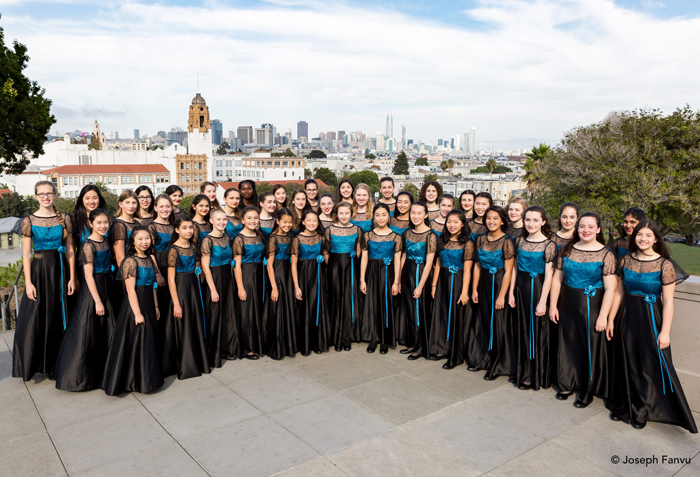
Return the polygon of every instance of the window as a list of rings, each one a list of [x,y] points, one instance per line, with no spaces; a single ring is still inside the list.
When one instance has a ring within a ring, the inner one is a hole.
[[[201,170],[202,168],[202,162],[199,162],[198,165],[198,169]]]
[[[230,170],[226,170],[225,173],[226,177],[232,177],[232,171]]]
[[[215,174],[217,178],[222,177],[223,177],[222,171],[220,170],[216,170],[216,174]]]
[[[186,170],[189,170],[189,163],[186,163],[185,166]]]
[[[221,160],[216,160],[216,167],[223,167],[223,161]]]
[[[190,176],[188,175],[190,174],[186,175],[186,182],[189,182],[190,180]]]
[[[288,167],[288,165],[289,161],[283,161],[283,167]]]
[[[281,162],[280,161],[276,161],[275,160],[274,165],[276,168],[280,167]]]
[[[68,185],[68,179],[69,178],[65,177],[63,179],[63,185],[66,186]]]
[[[225,162],[225,167],[229,167],[228,168],[232,167],[232,160],[228,159]]]
[[[184,170],[185,164],[181,162],[180,165],[181,170]]]
[[[292,176],[293,177],[294,177],[294,173],[295,174],[293,170],[291,174]]]
[[[284,176],[286,179],[287,175],[287,171],[284,171]]]

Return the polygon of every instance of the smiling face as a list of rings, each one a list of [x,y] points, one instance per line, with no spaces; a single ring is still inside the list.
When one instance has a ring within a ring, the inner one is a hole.
[[[139,251],[144,252],[151,246],[151,236],[149,232],[145,230],[140,230],[135,233],[132,237],[133,237],[135,249]]]
[[[106,236],[109,230],[109,218],[106,214],[101,214],[96,217],[91,223],[92,230],[102,236]]]
[[[182,193],[180,191],[176,191],[169,195],[172,202],[175,207],[178,207],[183,197]]]
[[[84,194],[83,199],[83,205],[87,213],[88,214],[99,206],[99,198],[98,194],[94,191],[89,191]]]
[[[294,196],[293,200],[294,206],[299,210],[303,210],[305,207],[307,203],[307,199],[305,194],[301,192],[299,192]]]
[[[210,221],[214,229],[221,232],[225,231],[228,221],[227,217],[225,213],[219,209],[217,209],[211,213]]]
[[[265,200],[260,204],[262,209],[271,214],[275,213],[276,209],[276,202],[274,196],[269,195],[271,196],[266,196]]]
[[[374,213],[374,217],[375,225],[380,228],[386,226],[389,220],[390,216],[389,212],[382,207],[377,209]]]
[[[193,208],[194,208],[196,214],[201,217],[205,217],[209,212],[210,208],[210,205],[208,200],[200,200],[197,204],[193,204]]]
[[[172,207],[170,202],[163,198],[158,201],[155,205],[155,209],[157,214],[160,219],[168,220],[168,219],[172,211]]]
[[[305,191],[309,200],[316,200],[316,199],[318,192],[318,187],[316,184],[310,183],[305,186]]]
[[[624,230],[625,230],[627,236],[631,236],[633,232],[635,227],[639,224],[639,220],[632,216],[632,215],[628,215],[624,217],[622,225]]]
[[[578,234],[581,241],[585,243],[591,243],[596,241],[596,236],[600,231],[600,227],[598,227],[595,217],[584,217],[579,221],[578,230]]]
[[[337,211],[337,217],[339,222],[343,225],[347,225],[349,222],[351,218],[352,212],[350,208],[351,207],[344,206],[343,207],[339,207]]]
[[[474,203],[474,197],[470,194],[464,194],[466,195],[462,195],[460,203],[463,211],[466,212],[470,211],[473,207]]]
[[[139,206],[140,210],[147,211],[147,210],[150,206],[152,201],[153,200],[151,194],[146,190],[142,190],[138,195]]]
[[[389,200],[393,198],[394,190],[394,184],[390,181],[385,181],[381,183],[380,187],[380,191],[384,199],[389,199]]]
[[[490,207],[489,200],[484,197],[478,197],[474,202],[474,211],[478,217],[482,217],[486,210]]]
[[[205,195],[211,200],[209,201],[214,201],[216,198],[216,190],[215,186],[211,185],[207,185],[202,192]]]
[[[410,209],[410,213],[409,215],[411,223],[415,226],[417,226],[425,222],[425,218],[427,217],[427,213],[424,207],[420,205],[413,205]]]
[[[255,230],[258,226],[259,222],[259,216],[256,210],[249,210],[243,217],[243,222],[245,227],[251,231]]]
[[[460,232],[463,225],[459,217],[455,213],[446,220],[445,226],[449,233],[453,236],[457,235]]]
[[[488,212],[485,218],[485,223],[487,227],[490,232],[495,232],[502,229],[503,222],[499,213],[493,210]]]
[[[340,194],[343,199],[350,199],[352,195],[353,191],[353,189],[350,183],[345,182],[340,186],[339,190]]]
[[[396,205],[396,210],[398,211],[400,215],[407,213],[411,205],[411,201],[404,193],[397,198]]]
[[[572,207],[566,207],[562,212],[559,219],[559,223],[561,228],[564,232],[570,232],[575,226],[578,219],[576,210]]]
[[[55,189],[50,185],[47,184],[36,187],[35,197],[41,206],[45,208],[52,207],[55,196]]]
[[[279,204],[283,204],[286,200],[286,190],[283,188],[278,188],[274,193],[274,198]]]
[[[369,193],[363,188],[358,188],[355,192],[355,200],[358,206],[362,207],[366,206],[369,200]]]
[[[308,213],[310,214],[307,214],[303,221],[304,226],[307,231],[312,232],[316,231],[319,221],[317,216],[313,213]]]
[[[438,192],[435,186],[431,185],[429,185],[426,189],[425,194],[426,200],[431,203],[433,203],[436,201],[438,196]]]
[[[440,201],[439,208],[440,214],[443,218],[447,217],[447,216],[452,209],[453,211],[453,200],[448,198],[444,198]]]
[[[240,193],[237,191],[230,191],[224,199],[225,203],[225,205],[231,209],[233,209],[237,208],[240,202]]]
[[[279,219],[277,221],[278,225],[281,230],[285,233],[289,232],[293,226],[293,218],[289,215],[284,215]]]
[[[240,192],[241,194],[244,199],[249,200],[252,198],[253,194],[253,189],[251,185],[251,184],[246,182],[239,185]]]
[[[137,200],[130,197],[128,197],[118,204],[120,208],[128,217],[132,217],[136,211],[138,206]]]
[[[524,221],[524,225],[527,231],[530,235],[534,234],[540,231],[544,223],[541,213],[536,211],[531,211],[526,213]]]
[[[638,231],[637,236],[636,234],[635,242],[640,251],[643,253],[651,254],[653,250],[653,246],[657,241],[656,237],[653,231],[649,227],[644,227]]]
[[[187,241],[191,239],[194,233],[194,226],[193,222],[189,221],[185,221],[180,224],[180,226],[175,228],[175,230],[179,235],[179,236]]]
[[[524,210],[522,204],[513,202],[508,207],[508,215],[511,222],[517,222],[523,218],[523,214]]]
[[[319,206],[324,215],[329,216],[331,215],[332,211],[334,205],[333,200],[331,197],[326,196],[321,198],[319,202]]]

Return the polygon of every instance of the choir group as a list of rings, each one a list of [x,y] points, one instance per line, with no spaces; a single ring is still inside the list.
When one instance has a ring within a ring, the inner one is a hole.
[[[357,343],[367,343],[367,353],[384,353],[400,344],[407,359],[444,360],[444,370],[463,366],[491,381],[503,375],[521,390],[556,387],[559,401],[575,394],[574,407],[584,408],[596,397],[603,398],[612,418],[643,428],[648,420],[668,423],[698,432],[672,362],[669,336],[673,314],[674,285],[688,276],[673,263],[656,224],[637,207],[625,211],[620,237],[605,246],[598,213],[580,211],[575,203],[565,202],[552,222],[542,206],[530,206],[524,198],[514,198],[506,209],[494,205],[490,193],[465,191],[457,198],[443,192],[439,182],[425,182],[417,200],[406,190],[394,195],[394,180],[387,176],[380,181],[381,196],[375,204],[369,186],[341,179],[334,194],[319,194],[317,182],[309,180],[289,197],[281,184],[259,195],[252,180],[226,190],[220,205],[213,182],[203,183],[189,210],[181,210],[182,190],[173,184],[155,198],[148,186],[122,192],[116,217],[109,217],[100,190],[91,184],[82,188],[73,216],[58,212],[53,203],[57,191],[51,182],[38,182],[34,188],[40,209],[19,221],[16,229],[23,237],[25,291],[18,314],[13,353],[13,376],[30,380],[36,372],[48,374],[62,391],[82,391],[101,388],[109,395],[157,390],[171,374],[184,379],[208,373],[228,360],[270,358],[277,360],[301,354],[348,351]]]

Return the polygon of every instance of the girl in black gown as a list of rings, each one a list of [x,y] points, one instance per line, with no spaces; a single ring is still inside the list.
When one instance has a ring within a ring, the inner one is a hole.
[[[621,225],[618,230],[619,234],[618,238],[611,241],[607,246],[616,256],[618,260],[629,253],[630,245],[630,238],[637,224],[646,219],[645,211],[638,207],[629,207],[623,214],[623,220]]]
[[[217,198],[216,193],[217,186],[212,182],[207,181],[200,184],[200,193],[205,195],[209,199],[211,208],[212,210],[217,209],[221,209],[220,205]]]
[[[373,215],[374,228],[369,232],[363,234],[362,247],[363,251],[361,260],[360,277],[360,291],[365,295],[364,304],[360,328],[361,340],[370,342],[366,352],[373,353],[376,349],[377,343],[380,343],[380,353],[386,354],[389,347],[395,348],[396,344],[394,325],[394,300],[400,289],[401,238],[388,227],[390,216],[389,208],[386,204],[380,203],[374,206]]]
[[[80,255],[80,263],[83,267],[84,284],[77,296],[76,304],[71,316],[58,356],[56,366],[56,389],[68,391],[85,391],[99,388],[102,381],[107,353],[114,329],[115,314],[112,302],[113,283],[112,278],[110,246],[107,237],[110,221],[106,211],[98,208],[91,212],[89,218],[89,227],[92,232],[82,247]]]
[[[443,194],[438,200],[439,212],[438,216],[431,220],[430,223],[431,228],[435,234],[439,237],[441,236],[444,230],[447,216],[454,208],[454,197],[450,194]]]
[[[199,194],[192,200],[190,215],[195,225],[197,241],[198,245],[201,245],[203,238],[212,230],[212,226],[209,220],[210,216],[211,204],[207,196],[203,194]]]
[[[681,270],[678,274],[657,225],[652,220],[642,219],[632,232],[629,243],[630,253],[622,257],[618,272],[621,279],[618,286],[619,293],[624,297],[621,310],[614,322],[614,343],[612,386],[610,399],[606,403],[612,420],[622,420],[641,430],[648,421],[664,422],[682,427],[693,433],[697,433],[697,427],[673,365],[670,344],[670,331],[673,311],[672,304],[676,283],[688,277]]]
[[[429,339],[430,358],[436,360],[448,360],[443,366],[444,369],[452,369],[464,362],[464,348],[467,341],[467,333],[468,325],[471,321],[471,311],[469,307],[469,286],[474,255],[474,244],[469,238],[466,219],[461,211],[452,210],[447,216],[443,235],[438,238],[437,256],[432,283],[432,297],[434,298]]]
[[[134,219],[139,225],[146,226],[155,218],[154,205],[153,201],[154,197],[152,190],[148,186],[142,185],[135,190],[135,193],[138,199],[139,206]]]
[[[523,235],[524,229],[524,214],[529,205],[528,201],[523,197],[516,197],[508,203],[507,209],[507,213],[509,220],[508,227],[506,234],[514,243],[517,238]]]
[[[265,303],[263,312],[264,316],[263,320],[265,337],[265,354],[276,360],[282,359],[286,356],[294,357],[297,351],[296,330],[296,306],[291,271],[290,255],[292,238],[290,232],[293,225],[293,213],[285,207],[277,211],[276,223],[268,242],[267,270],[270,284],[270,297]]]
[[[470,229],[470,239],[476,243],[477,238],[488,233],[488,229],[484,221],[486,211],[493,205],[493,200],[491,194],[487,192],[480,192],[475,196],[473,210],[473,218],[467,222]]]
[[[511,328],[512,324],[509,311],[505,305],[514,263],[514,244],[505,234],[507,227],[507,215],[501,207],[493,206],[484,213],[484,220],[489,232],[477,239],[476,245],[478,262],[474,269],[472,297],[474,303],[478,305],[478,312],[473,321],[474,326],[470,329],[469,346],[469,369],[486,369],[485,380],[492,380],[501,375],[514,376],[516,372],[516,351]]]
[[[558,400],[566,400],[572,392],[579,391],[579,395],[573,406],[580,408],[588,406],[596,395],[604,400],[609,397],[610,382],[609,347],[605,337],[605,331],[612,322],[609,318],[617,285],[614,254],[605,247],[601,227],[601,219],[597,213],[585,212],[580,217],[571,242],[562,249],[558,257],[551,290],[549,315],[551,320],[559,323],[558,382],[559,390],[556,396]]]
[[[193,221],[188,217],[178,217],[176,221],[167,260],[167,273],[170,295],[170,305],[167,311],[168,319],[173,325],[176,346],[171,352],[176,365],[178,379],[184,379],[209,373],[210,369],[207,352],[206,331],[207,318],[201,286],[198,276],[202,271],[197,266],[197,251]]]
[[[352,342],[361,342],[360,329],[362,307],[361,294],[359,290],[360,262],[362,230],[350,222],[352,214],[352,205],[347,202],[342,202],[336,205],[332,213],[335,222],[326,228],[325,236],[330,248],[327,276],[327,280],[331,326],[331,340],[336,351],[351,351]],[[321,207],[325,206],[323,195],[321,201]]]
[[[515,383],[520,389],[532,389],[549,388],[551,383],[549,322],[547,308],[553,273],[553,266],[557,254],[556,245],[548,238],[551,234],[548,217],[544,209],[539,206],[531,206],[525,211],[523,235],[515,239],[516,261],[509,296],[509,304],[514,318],[515,340],[517,352],[517,371]]]
[[[429,211],[429,219],[431,221],[440,215],[438,200],[443,194],[443,189],[440,183],[436,181],[428,181],[424,183],[419,192],[419,196],[418,200],[426,204]]]
[[[262,320],[266,289],[266,273],[265,244],[262,234],[258,229],[259,219],[259,212],[256,207],[248,206],[241,211],[244,227],[233,243],[233,251],[235,266],[234,270],[239,300],[238,316],[239,320],[239,357],[254,360],[258,359],[263,352],[264,331],[262,324]]]
[[[156,266],[156,274],[158,301],[159,306],[163,313],[158,322],[158,330],[159,348],[162,355],[162,369],[165,377],[178,373],[178,365],[179,353],[174,320],[172,315],[168,312],[171,306],[171,296],[167,280],[168,268],[168,257],[172,236],[174,231],[172,211],[173,207],[169,196],[161,194],[154,200],[154,208],[155,218],[148,226],[154,246],[154,255]]]
[[[476,197],[476,193],[472,190],[465,190],[460,194],[459,201],[458,205],[460,210],[464,213],[468,223],[473,217],[474,213],[474,202]]]
[[[224,193],[224,204],[223,209],[227,216],[228,222],[225,233],[230,237],[231,241],[233,241],[243,228],[240,213],[238,206],[240,202],[240,193],[236,188],[230,187]]]
[[[200,247],[201,261],[205,284],[203,292],[205,307],[205,315],[208,320],[207,331],[209,364],[213,367],[221,367],[223,359],[236,359],[240,353],[237,314],[235,297],[233,293],[233,274],[232,265],[233,253],[230,239],[225,232],[228,220],[224,211],[220,209],[214,209],[209,216],[214,229],[204,238]]]
[[[410,208],[410,228],[403,233],[401,269],[400,319],[401,325],[406,331],[406,349],[400,350],[402,354],[410,354],[408,360],[414,360],[422,357],[429,358],[429,336],[431,319],[432,303],[431,288],[432,284],[431,273],[437,249],[437,237],[431,230],[429,226],[427,206],[421,202],[414,202]]]
[[[389,226],[394,232],[401,236],[404,232],[410,228],[410,218],[409,214],[410,208],[414,200],[410,192],[405,191],[401,191],[396,198],[395,206],[392,217],[391,217]]]
[[[190,218],[189,214],[184,210],[179,207],[184,195],[183,191],[178,185],[172,184],[165,189],[165,194],[169,196],[173,205],[173,209],[172,213],[175,221],[178,219]]]
[[[135,392],[146,393],[162,387],[164,381],[161,356],[158,351],[157,332],[157,321],[160,317],[155,286],[155,267],[151,256],[154,250],[150,233],[146,227],[138,226],[132,232],[127,250],[127,255],[120,270],[121,277],[125,282],[127,293],[118,315],[105,366],[104,376],[101,387],[109,396],[115,396],[125,392]]]
[[[28,382],[37,372],[53,376],[56,359],[69,316],[66,299],[75,289],[74,255],[71,218],[68,214],[59,213],[53,203],[56,196],[56,187],[49,181],[38,181],[35,186],[35,197],[39,203],[39,209],[34,213],[18,221],[14,232],[22,237],[25,289],[18,312],[13,349],[13,377],[20,377]]]
[[[330,330],[326,297],[326,279],[325,275],[328,258],[328,244],[323,234],[319,232],[320,224],[318,213],[312,209],[308,209],[303,213],[299,226],[300,233],[293,239],[291,251],[291,268],[295,291],[296,300],[296,328],[297,348],[303,356],[308,356],[311,351],[318,354],[328,351],[329,345]]]
[[[335,204],[334,202],[333,195],[329,193],[325,193],[320,196],[319,201],[319,217],[321,221],[321,224],[324,230],[331,226],[334,222],[332,215]]]

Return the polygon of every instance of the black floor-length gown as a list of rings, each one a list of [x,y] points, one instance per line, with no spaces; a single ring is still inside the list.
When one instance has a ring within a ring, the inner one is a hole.
[[[560,255],[557,259],[557,268],[563,271],[564,278],[558,302],[559,322],[558,385],[561,391],[579,391],[578,399],[585,403],[591,402],[594,395],[606,400],[609,396],[610,382],[609,343],[604,332],[596,332],[595,325],[604,297],[603,277],[615,273],[615,257],[611,251],[604,247],[596,251],[586,251],[573,248],[568,256]]]
[[[269,291],[265,269],[266,264],[265,253],[265,244],[261,236],[257,235],[249,237],[240,233],[233,242],[233,252],[234,258],[240,256],[240,262],[235,265],[241,267],[242,283],[247,296],[246,300],[238,300],[239,358],[251,353],[258,355],[263,355],[264,330],[262,321],[265,296]]]
[[[197,256],[195,243],[190,243],[187,249],[173,244],[168,253],[167,266],[175,269],[175,288],[179,304],[182,310],[181,319],[174,316],[174,304],[171,300],[167,310],[168,318],[174,326],[175,346],[171,348],[172,355],[165,357],[167,361],[176,363],[178,379],[185,379],[208,374],[211,370],[208,359],[206,337],[206,328],[207,320],[201,285],[198,276],[201,270],[196,268]]]
[[[37,373],[47,374],[53,376],[57,356],[70,313],[67,302],[67,286],[69,278],[69,263],[65,256],[64,231],[68,235],[72,233],[71,219],[69,215],[41,217],[32,214],[18,221],[13,231],[27,240],[31,240],[34,253],[30,267],[30,279],[36,290],[36,300],[30,300],[25,291],[18,311],[13,349],[13,377],[20,377],[27,382]]]
[[[296,306],[294,294],[294,287],[291,274],[290,249],[292,238],[290,234],[281,235],[271,234],[268,244],[268,261],[273,260],[272,264],[278,295],[277,301],[273,301],[268,294],[265,301],[263,313],[264,317],[263,322],[265,340],[264,347],[264,353],[277,361],[287,356],[294,357],[297,351],[296,332]]]
[[[361,342],[359,325],[364,303],[363,296],[359,289],[360,269],[360,259],[357,255],[357,246],[360,242],[362,237],[362,230],[356,225],[343,226],[332,225],[325,229],[325,236],[329,245],[330,251],[326,274],[329,316],[330,320],[330,343],[338,351],[354,342]]]
[[[178,345],[175,329],[176,325],[168,311],[171,306],[171,296],[167,281],[168,253],[174,228],[171,224],[162,224],[155,222],[151,222],[148,227],[152,237],[155,249],[154,254],[159,271],[166,283],[162,286],[158,284],[157,293],[158,305],[162,315],[158,321],[158,339],[162,360],[163,373],[165,377],[178,374]]]
[[[123,241],[123,251],[125,255],[128,244],[133,228],[139,225],[136,221],[128,222],[117,217],[110,227],[109,234],[109,240],[113,248],[117,241]],[[121,264],[116,263],[116,256],[113,249],[113,274],[112,272],[114,286],[113,293],[113,300],[112,304],[114,309],[115,317],[118,315],[120,307],[126,294],[124,283],[122,280],[118,280],[119,270]]]
[[[328,245],[324,236],[318,233],[308,236],[301,233],[293,239],[291,251],[291,255],[297,258],[297,269],[298,285],[302,292],[302,300],[296,300],[296,330],[297,348],[302,355],[308,355],[311,351],[318,352],[328,351],[330,339],[330,328],[327,309],[326,284],[326,266],[324,254],[328,254]]]
[[[429,352],[431,356],[446,356],[448,366],[453,367],[463,364],[465,360],[464,351],[468,337],[467,331],[468,325],[472,320],[470,306],[458,303],[464,284],[464,270],[465,264],[470,267],[475,254],[474,244],[470,239],[464,243],[454,240],[450,240],[445,243],[441,237],[438,241],[438,255],[440,262],[440,268],[434,272],[439,274],[432,311],[432,317],[429,338]]]
[[[425,273],[431,274],[432,265],[426,269],[426,258],[429,253],[435,254],[437,250],[437,237],[430,229],[422,233],[417,233],[412,230],[406,230],[403,235],[403,252],[406,258],[402,271],[401,282],[402,293],[399,297],[400,306],[399,326],[406,329],[404,345],[412,349],[416,354],[429,358],[429,336],[432,318],[432,287],[431,276],[426,279],[421,296],[417,299],[413,298],[413,293]]]
[[[534,389],[549,388],[551,384],[551,367],[549,327],[550,320],[547,312],[542,316],[536,316],[536,309],[541,297],[547,264],[555,262],[556,256],[556,245],[549,238],[539,242],[532,242],[523,237],[515,240],[517,271],[515,292],[516,306],[512,311],[515,317],[515,335],[517,350],[517,362],[516,385],[521,386],[528,384]]]
[[[677,273],[671,261],[661,257],[651,261],[640,261],[630,254],[622,257],[618,271],[625,287],[623,303],[615,323],[612,384],[611,394],[606,405],[611,412],[627,423],[633,422],[642,423],[649,421],[661,422],[679,426],[697,434],[697,427],[672,362],[671,346],[661,350],[658,345],[658,337],[663,325],[662,286],[673,284],[686,278],[682,273]]]
[[[151,257],[144,258],[132,255],[124,259],[120,272],[121,279],[136,278],[135,291],[141,313],[145,323],[136,325],[134,312],[129,301],[128,295],[125,297],[115,324],[115,328],[108,352],[103,381],[101,387],[108,395],[115,396],[125,392],[133,392],[146,393],[160,388],[164,382],[161,355],[158,348],[157,329],[157,319],[154,294],[155,272]]]
[[[56,365],[56,388],[65,391],[86,391],[99,388],[102,382],[106,359],[114,328],[116,318],[113,305],[113,283],[110,246],[107,238],[99,242],[90,239],[83,245],[80,256],[80,265],[90,264],[94,267],[92,273],[100,300],[104,308],[104,315],[96,314],[96,304],[86,281],[82,284],[58,354]]]

